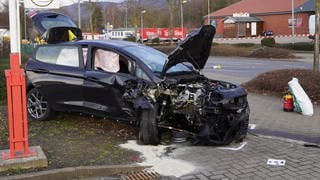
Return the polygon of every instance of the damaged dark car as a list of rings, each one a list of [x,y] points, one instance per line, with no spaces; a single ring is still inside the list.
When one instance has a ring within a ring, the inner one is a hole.
[[[215,32],[215,27],[207,25],[200,28],[192,33],[168,55],[145,45],[130,42],[109,40],[105,41],[93,40],[83,40],[43,45],[37,47],[32,58],[26,63],[27,85],[27,108],[30,118],[37,120],[44,120],[49,118],[54,111],[79,112],[107,118],[129,122],[140,127],[138,138],[142,143],[156,145],[160,143],[160,129],[169,129],[186,133],[196,142],[200,144],[217,145],[223,145],[228,144],[235,140],[241,141],[247,135],[249,119],[249,108],[246,91],[240,86],[226,82],[209,79],[200,73],[204,67],[209,56],[212,42]]]

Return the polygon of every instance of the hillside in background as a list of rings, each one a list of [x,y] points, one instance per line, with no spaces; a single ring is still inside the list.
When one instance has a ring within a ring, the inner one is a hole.
[[[122,28],[127,26],[129,28],[140,27],[141,11],[146,9],[146,13],[143,15],[144,21],[144,27],[169,27],[169,13],[167,0],[128,0],[121,3],[101,2],[97,2],[93,3],[94,9],[94,14],[93,18],[95,22],[95,32],[101,32],[104,26],[108,23],[112,24],[114,28]],[[184,18],[184,26],[191,30],[202,25],[204,22],[204,16],[207,15],[207,10],[208,0],[187,0],[187,3],[183,4]],[[53,11],[59,12],[71,17],[77,25],[78,21],[78,4],[74,4],[69,6],[65,6]],[[81,4],[81,28],[84,32],[89,31],[89,18],[90,14],[88,8],[89,7],[88,2]],[[211,0],[211,12],[229,5],[240,0]],[[181,26],[180,6],[178,2],[174,10],[173,19],[174,26]],[[8,25],[8,9],[4,8],[0,13],[0,26],[7,27]],[[30,22],[27,22],[28,29],[32,29]],[[21,13],[21,22],[23,20],[23,13]],[[180,0],[171,0],[173,1],[180,2]],[[21,12],[25,11],[21,9]]]

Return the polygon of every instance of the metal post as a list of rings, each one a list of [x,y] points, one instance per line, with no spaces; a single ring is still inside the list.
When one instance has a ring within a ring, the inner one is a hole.
[[[184,19],[183,14],[183,2],[185,1],[181,0],[180,1],[180,6],[181,20],[181,27],[183,32],[184,21],[183,23],[183,17]]]
[[[291,3],[292,7],[291,18],[292,19],[291,24],[292,28],[291,26],[292,34],[292,44],[296,43],[295,42],[295,26],[296,22],[294,20],[295,16],[294,18],[294,0],[292,0]]]
[[[26,11],[24,7],[24,39],[28,39],[27,32],[27,26],[26,15]]]
[[[128,5],[126,5],[126,9],[125,20],[125,27],[127,31],[128,28]]]
[[[211,24],[210,19],[210,0],[208,0],[208,24],[210,25]]]
[[[320,1],[318,0],[316,1],[315,10],[316,10],[315,17],[315,37],[314,54],[313,71],[315,72],[319,72],[319,43],[320,39],[319,35],[320,31],[320,22],[319,24],[320,18]]]
[[[80,30],[81,28],[81,5],[80,1],[82,0],[78,0],[78,26]]]
[[[2,159],[10,159],[23,157],[36,155],[35,152],[29,151],[28,136],[27,112],[26,107],[26,87],[24,70],[20,68],[20,38],[19,9],[19,5],[17,0],[10,0],[9,3],[10,39],[11,54],[10,55],[10,69],[5,70],[7,92],[8,110],[8,124],[9,130],[10,152],[2,154]]]
[[[143,27],[144,29],[143,22],[143,14],[147,12],[144,10],[142,11],[141,12],[141,28],[140,33],[141,41],[142,45],[144,43],[143,40]]]

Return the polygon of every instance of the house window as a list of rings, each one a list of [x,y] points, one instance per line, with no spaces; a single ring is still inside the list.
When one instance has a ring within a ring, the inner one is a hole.
[[[227,29],[231,29],[235,28],[235,24],[233,23],[226,23],[228,24],[224,24],[224,28]]]

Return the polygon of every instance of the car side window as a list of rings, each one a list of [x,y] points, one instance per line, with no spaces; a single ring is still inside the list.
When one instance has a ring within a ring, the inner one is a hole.
[[[79,60],[80,62],[79,56],[78,47],[74,46],[63,46],[59,45],[59,46],[39,46],[35,55],[35,58],[40,61],[53,64],[68,66],[75,67],[80,67],[80,65]]]
[[[97,70],[102,70],[107,72],[118,73],[123,73],[130,74],[132,67],[132,62],[131,62],[121,55],[115,52],[107,50],[101,49],[96,49],[94,52],[94,69]]]

